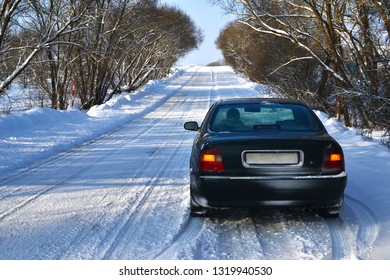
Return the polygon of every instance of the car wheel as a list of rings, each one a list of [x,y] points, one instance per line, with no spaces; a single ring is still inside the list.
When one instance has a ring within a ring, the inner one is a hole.
[[[338,213],[330,212],[329,209],[323,209],[323,211],[321,211],[321,215],[325,218],[329,219],[333,219],[338,218],[340,213]]]
[[[321,215],[325,218],[338,218],[340,214],[344,207],[344,196],[342,196],[342,197],[339,204],[333,207],[329,207],[327,208],[321,209]]]
[[[207,210],[200,206],[196,206],[191,203],[191,207],[190,212],[191,217],[206,217],[207,215]]]
[[[203,207],[199,205],[193,200],[192,196],[192,192],[191,191],[190,198],[190,215],[193,217],[205,217],[207,213],[207,210]]]

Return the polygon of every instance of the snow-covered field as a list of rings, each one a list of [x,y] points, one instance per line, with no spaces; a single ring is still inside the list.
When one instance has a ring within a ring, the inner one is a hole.
[[[96,107],[85,113],[76,110],[58,111],[37,108],[21,113],[0,116],[0,259],[135,259],[139,260],[158,259],[208,260],[243,259],[390,259],[390,151],[375,141],[365,141],[356,131],[346,128],[321,112],[316,112],[334,137],[340,142],[345,151],[348,180],[345,209],[338,220],[326,220],[313,212],[270,209],[258,212],[242,210],[231,211],[208,218],[189,218],[189,156],[194,133],[183,130],[183,123],[188,120],[201,121],[212,102],[218,98],[267,96],[267,91],[239,77],[229,67],[187,67],[165,80],[152,82],[136,93],[120,96],[104,105]]]

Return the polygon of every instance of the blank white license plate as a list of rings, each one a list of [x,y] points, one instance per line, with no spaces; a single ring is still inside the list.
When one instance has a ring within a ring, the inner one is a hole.
[[[299,156],[298,152],[254,152],[252,153],[246,153],[245,156],[245,162],[249,165],[295,165],[299,164]]]

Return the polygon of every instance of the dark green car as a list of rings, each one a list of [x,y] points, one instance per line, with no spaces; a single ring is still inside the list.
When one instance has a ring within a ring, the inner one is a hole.
[[[338,217],[344,205],[344,195],[347,179],[342,148],[327,132],[320,120],[308,106],[298,101],[285,99],[241,99],[219,100],[211,106],[201,126],[194,122],[186,122],[183,128],[198,132],[194,140],[190,161],[190,181],[191,215],[206,215],[207,209],[214,208],[278,206],[294,206],[318,208],[326,217]]]

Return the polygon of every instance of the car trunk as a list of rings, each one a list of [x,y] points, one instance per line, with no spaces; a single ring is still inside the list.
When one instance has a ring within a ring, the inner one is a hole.
[[[220,133],[212,137],[212,147],[219,149],[222,153],[222,158],[224,166],[223,174],[227,176],[273,176],[277,175],[284,176],[317,175],[321,173],[321,169],[324,151],[330,142],[330,138],[326,134],[310,133],[305,133],[305,135],[294,133],[276,134],[264,134],[260,139],[258,135]]]

